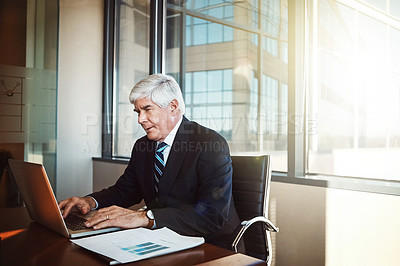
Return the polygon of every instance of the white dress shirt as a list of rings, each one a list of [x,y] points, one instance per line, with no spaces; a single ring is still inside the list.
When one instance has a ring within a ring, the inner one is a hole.
[[[182,122],[183,118],[182,116],[175,126],[164,140],[163,142],[165,142],[168,146],[164,149],[163,154],[165,165],[166,165],[168,159],[172,144],[173,144],[176,134]],[[157,141],[157,147],[160,142]]]

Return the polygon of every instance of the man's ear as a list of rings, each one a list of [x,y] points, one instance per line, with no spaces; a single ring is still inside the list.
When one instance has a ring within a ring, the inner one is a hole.
[[[173,100],[172,100],[169,106],[170,109],[173,114],[176,114],[179,110],[179,104],[177,100],[175,99]]]

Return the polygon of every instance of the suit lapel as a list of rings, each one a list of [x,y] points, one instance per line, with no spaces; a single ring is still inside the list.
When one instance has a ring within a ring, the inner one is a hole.
[[[159,190],[159,206],[164,206],[165,198],[168,194],[174,183],[174,181],[178,174],[187,151],[187,144],[189,140],[189,134],[187,134],[187,127],[189,126],[189,122],[184,116],[182,123],[179,128],[176,135],[172,146],[170,152],[167,162],[166,166],[165,171],[160,181]]]
[[[148,150],[146,150],[145,157],[145,163],[144,167],[145,175],[144,182],[145,190],[145,198],[147,197],[148,202],[149,202],[155,198],[154,183],[154,172],[153,174],[154,168],[154,162],[155,156],[156,142],[154,141],[150,141]]]

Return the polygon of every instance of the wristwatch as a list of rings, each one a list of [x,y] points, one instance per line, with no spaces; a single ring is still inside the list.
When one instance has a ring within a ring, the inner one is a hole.
[[[154,216],[152,211],[150,210],[149,209],[146,213],[147,218],[149,219],[149,224],[148,222],[147,228],[151,229],[154,225]]]

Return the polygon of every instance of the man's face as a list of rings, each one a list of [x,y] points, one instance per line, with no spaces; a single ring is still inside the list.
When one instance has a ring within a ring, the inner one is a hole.
[[[170,119],[171,109],[169,105],[167,108],[161,108],[151,100],[147,98],[143,98],[135,101],[135,110],[138,114],[138,122],[143,128],[146,132],[147,136],[150,140],[159,141],[163,141],[168,135],[174,126]]]

